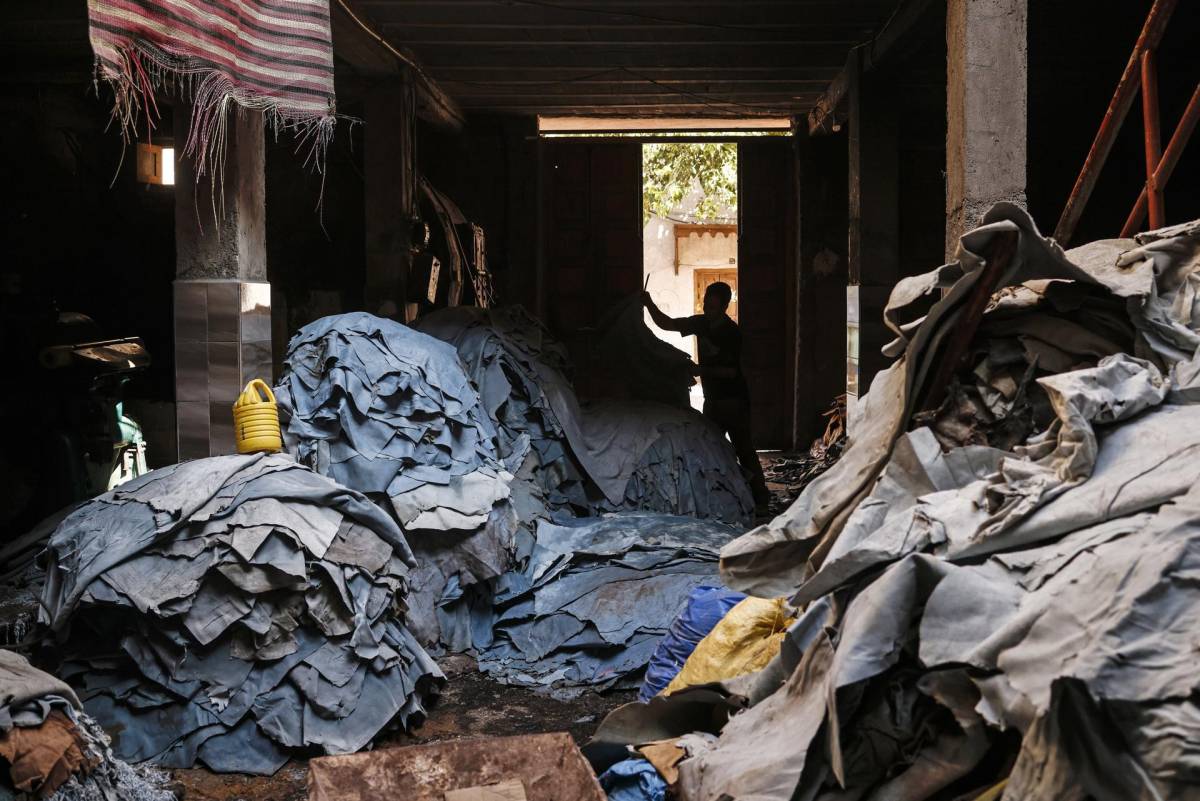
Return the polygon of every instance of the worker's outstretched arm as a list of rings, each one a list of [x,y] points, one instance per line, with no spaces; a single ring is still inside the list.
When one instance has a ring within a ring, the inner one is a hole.
[[[683,326],[683,320],[670,317],[661,311],[654,302],[648,292],[643,292],[642,295],[643,304],[650,314],[655,325],[661,329],[671,331],[681,331]]]

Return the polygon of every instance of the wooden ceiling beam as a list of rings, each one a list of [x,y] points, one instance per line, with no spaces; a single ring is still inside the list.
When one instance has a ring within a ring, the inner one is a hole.
[[[540,114],[551,113],[557,115],[580,116],[663,117],[703,116],[708,117],[726,116],[737,119],[752,117],[777,117],[787,114],[786,110],[749,110],[742,108],[724,108],[702,103],[654,104],[649,105],[635,104],[608,104],[550,107],[540,103],[532,103],[524,106],[510,106],[500,107],[480,106],[470,108],[473,113],[488,112],[508,114]]]
[[[871,40],[851,50],[841,73],[831,82],[829,87],[808,114],[808,125],[810,136],[829,133],[839,128],[845,116],[845,104],[850,84],[850,77],[854,69],[868,72],[899,62],[912,53],[924,40],[921,32],[928,15],[939,9],[944,13],[944,4],[933,0],[902,0],[895,12],[877,36]]]
[[[682,84],[618,83],[606,84],[580,83],[564,85],[548,85],[535,83],[512,85],[482,85],[447,83],[458,99],[465,103],[468,99],[483,97],[559,97],[624,95],[631,96],[651,96],[692,93],[710,96],[769,95],[784,97],[804,96],[818,98],[827,85],[827,81],[794,82],[754,82],[718,83],[695,82]]]
[[[812,93],[807,95],[790,96],[784,95],[739,95],[735,98],[712,96],[700,98],[672,94],[650,95],[585,95],[558,98],[523,96],[505,98],[485,97],[463,98],[462,105],[466,109],[484,107],[495,108],[525,106],[535,102],[548,110],[578,106],[602,105],[609,103],[616,105],[697,105],[711,104],[732,110],[742,108],[759,113],[773,113],[786,116],[814,101],[818,95]]]
[[[429,74],[418,58],[408,50],[383,41],[371,21],[358,10],[350,0],[330,0],[330,15],[335,54],[358,74],[374,78],[397,80],[405,69],[413,74],[416,90],[418,116],[436,126],[454,131],[460,130],[464,123],[462,110]]]
[[[486,47],[509,48],[523,47],[602,48],[675,48],[682,47],[704,49],[716,46],[723,48],[729,47],[834,48],[847,49],[861,42],[861,38],[852,37],[820,38],[797,38],[777,36],[756,38],[729,32],[724,36],[700,37],[693,35],[658,38],[641,34],[627,38],[614,31],[598,37],[591,31],[580,31],[580,36],[569,38],[559,35],[549,38],[540,31],[527,37],[512,38],[512,31],[503,38],[492,36],[465,37],[460,34],[449,35],[445,31],[414,37],[406,26],[385,24],[380,26],[390,41],[402,41],[410,47]]]
[[[713,69],[736,69],[748,66],[806,68],[838,68],[844,61],[847,48],[841,45],[812,46],[800,49],[783,44],[738,44],[716,47],[695,47],[691,49],[672,49],[653,44],[631,44],[609,45],[588,53],[581,53],[581,48],[574,44],[527,43],[517,48],[484,44],[460,48],[420,47],[417,52],[431,71],[459,67],[468,67],[518,70],[525,67],[577,68],[586,65],[600,69],[622,67],[647,69],[651,68],[706,67]]]

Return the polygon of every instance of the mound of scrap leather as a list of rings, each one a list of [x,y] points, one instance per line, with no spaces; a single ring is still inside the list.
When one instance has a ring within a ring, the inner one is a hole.
[[[349,753],[363,748],[381,731],[421,720],[426,700],[443,682],[442,673],[404,626],[403,608],[413,557],[396,522],[369,500],[281,454],[203,458],[150,472],[84,504],[65,518],[49,539],[42,617],[59,664],[56,673],[72,685],[88,712],[114,736],[113,751],[124,760],[188,768],[198,761],[214,770],[266,774],[275,772],[293,753]]]
[[[454,345],[482,397],[484,407],[496,425],[502,452],[516,459],[507,462],[515,473],[532,453],[530,469],[543,493],[549,515],[557,520],[622,511],[645,511],[718,520],[736,525],[749,523],[754,504],[730,446],[720,431],[687,406],[687,389],[693,382],[690,371],[659,370],[655,382],[673,386],[682,403],[669,404],[650,398],[593,401],[581,405],[571,384],[565,348],[520,307],[485,309],[461,307],[437,311],[417,322],[418,329]],[[636,315],[622,314],[609,325],[612,332],[634,329],[634,335],[608,336],[619,344],[648,337],[670,353],[671,364],[689,361],[681,352],[657,339],[643,324],[639,302]],[[641,355],[610,347],[605,353],[627,364],[655,361],[642,350]]]
[[[525,465],[535,484],[541,489],[548,511],[569,516],[589,514],[598,496],[587,468],[579,462],[591,455],[584,450],[579,456],[569,443],[584,441],[578,425],[578,405],[568,377],[569,365],[565,349],[540,324],[519,307],[484,309],[473,307],[453,307],[436,311],[413,324],[421,332],[452,345],[478,391],[486,414],[496,425],[499,455],[515,474]]]
[[[469,605],[487,602],[489,582],[508,568],[519,523],[514,508],[513,490],[527,490],[501,458],[496,429],[453,346],[401,324],[359,312],[323,318],[302,328],[289,343],[283,376],[276,390],[286,447],[303,465],[389,505],[417,556],[417,568],[410,577],[409,622],[420,642],[460,650],[467,645],[464,635]]]
[[[641,510],[742,522],[751,513],[752,501],[731,448],[714,427],[694,412],[645,401],[623,401],[582,408],[568,379],[565,352],[523,309],[452,308],[431,315],[414,328],[359,312],[328,317],[302,328],[291,341],[277,394],[288,450],[312,469],[389,505],[407,536],[419,563],[410,576],[408,623],[420,641],[432,648],[463,651],[487,639],[495,588],[502,575],[518,570],[533,541],[538,519],[568,520],[607,512]]]
[[[961,240],[954,262],[896,285],[884,314],[897,339],[886,351],[896,357],[851,412],[849,445],[839,462],[809,485],[786,513],[724,547],[720,566],[727,585],[759,596],[788,598],[799,614],[778,655],[764,670],[716,685],[682,691],[615,712],[597,734],[596,746],[670,740],[681,748],[676,790],[683,799],[951,799],[1037,801],[1195,798],[1200,781],[1200,624],[1200,221],[1063,252],[1017,207],[1001,203]],[[936,302],[923,318],[911,313],[927,295]]]
[[[84,712],[74,692],[62,681],[30,665],[26,658],[12,651],[0,650],[0,798],[32,798],[56,801],[173,801],[175,795],[167,790],[165,774],[146,768],[135,769],[114,757],[108,746],[109,740],[97,723]]]
[[[720,549],[739,531],[722,523],[654,513],[625,513],[570,521],[564,524],[541,521],[531,550],[523,558],[522,569],[503,576],[486,640],[477,642],[480,669],[502,682],[532,687],[562,698],[577,695],[584,689],[634,688],[671,620],[684,608],[690,592],[701,584],[718,584],[717,561]]]

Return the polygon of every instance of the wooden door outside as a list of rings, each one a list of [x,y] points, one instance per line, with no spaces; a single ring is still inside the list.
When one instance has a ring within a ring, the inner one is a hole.
[[[723,282],[729,285],[732,291],[732,298],[727,313],[736,323],[738,319],[738,274],[737,269],[717,268],[696,268],[693,273],[694,279],[694,313],[698,314],[703,311],[703,298],[708,286],[717,282]]]

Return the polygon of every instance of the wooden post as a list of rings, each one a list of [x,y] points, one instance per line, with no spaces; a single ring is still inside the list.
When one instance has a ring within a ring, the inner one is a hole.
[[[364,304],[366,311],[407,321],[407,280],[411,262],[411,229],[417,207],[416,195],[415,108],[413,85],[407,78],[374,85],[366,94],[365,166],[365,247],[366,277]]]
[[[874,375],[887,364],[880,350],[890,338],[882,319],[882,311],[888,295],[899,277],[898,110],[894,88],[883,73],[864,73],[860,58],[850,73],[848,104],[849,139],[848,146],[849,197],[848,202],[848,254],[849,286],[847,294],[848,343],[857,343],[856,352],[847,353],[847,393],[856,397],[866,392]]]
[[[843,133],[821,136],[807,136],[801,131],[796,137],[798,216],[796,309],[793,449],[804,451],[823,430],[822,414],[846,388],[847,364],[846,353],[847,225],[847,136]]]

